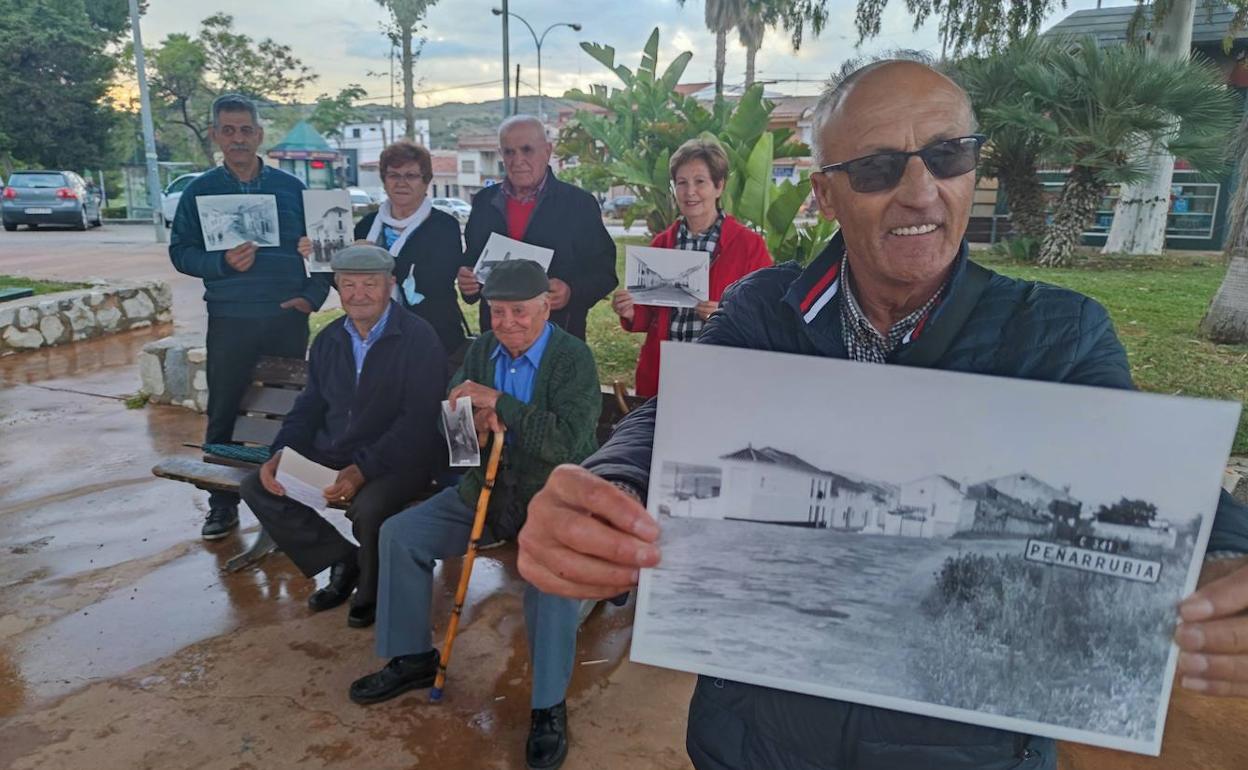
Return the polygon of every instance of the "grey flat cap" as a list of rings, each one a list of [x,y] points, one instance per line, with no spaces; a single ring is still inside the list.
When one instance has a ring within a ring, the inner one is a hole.
[[[363,273],[392,273],[394,268],[394,260],[390,253],[381,247],[373,245],[351,245],[337,252],[331,257],[331,267],[334,272]]]
[[[543,294],[549,290],[549,281],[544,269],[535,261],[523,259],[503,261],[492,269],[481,291],[482,297],[487,300],[512,301],[525,301]]]

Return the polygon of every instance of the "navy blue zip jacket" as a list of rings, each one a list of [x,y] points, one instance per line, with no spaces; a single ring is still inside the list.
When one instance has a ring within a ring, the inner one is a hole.
[[[447,463],[445,443],[439,431],[442,401],[445,397],[447,380],[446,356],[435,331],[427,322],[391,301],[391,311],[385,328],[368,351],[357,383],[351,339],[344,325],[351,321],[345,316],[330,323],[315,339],[309,352],[307,385],[286,417],[273,445],[274,452],[287,445],[314,461],[338,470],[355,463],[368,481],[390,473],[438,473]]]
[[[330,285],[329,273],[306,276],[303,258],[297,252],[298,241],[306,233],[302,195],[305,185],[296,176],[261,163],[260,175],[249,182],[242,182],[223,165],[205,173],[191,182],[183,191],[171,229],[169,252],[173,265],[179,272],[201,278],[205,286],[204,298],[210,317],[262,318],[282,315],[281,303],[300,296],[318,310],[327,297]],[[250,270],[237,272],[226,263],[224,250],[206,251],[197,202],[198,196],[262,194],[275,196],[278,210],[280,246],[259,248]]]
[[[688,718],[687,749],[698,770],[893,770],[904,768],[939,768],[943,770],[1050,770],[1057,767],[1053,740],[700,676]],[[948,295],[927,322],[923,334],[891,355],[888,363],[1009,377],[1127,389],[1133,388],[1126,356],[1103,306],[1076,292],[990,273],[986,287],[977,298],[969,297],[967,247],[964,241]],[[839,235],[805,271],[793,262],[758,271],[730,286],[697,342],[701,343],[846,359],[838,302],[832,301],[843,244]],[[583,464],[599,476],[632,485],[644,493],[648,489],[656,409],[655,398],[623,419],[607,443]],[[1223,492],[1208,549],[1248,552],[1248,511]],[[944,350],[934,349],[940,325],[967,311]]]

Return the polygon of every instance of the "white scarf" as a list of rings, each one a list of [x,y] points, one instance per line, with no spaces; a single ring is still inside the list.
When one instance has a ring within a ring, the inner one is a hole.
[[[390,255],[397,257],[411,234],[428,218],[432,210],[431,200],[427,195],[423,202],[413,214],[404,219],[397,219],[392,216],[389,200],[383,202],[380,206],[366,239],[373,243],[379,243],[383,225],[388,225],[395,230],[401,230],[401,234],[389,249]]]

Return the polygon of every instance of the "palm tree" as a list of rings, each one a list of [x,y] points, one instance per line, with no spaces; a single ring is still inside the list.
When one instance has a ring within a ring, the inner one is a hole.
[[[750,0],[705,0],[704,10],[706,27],[716,35],[715,73],[715,90],[716,100],[722,99],[726,61],[727,35],[740,24],[745,15]],[[680,5],[684,6],[686,0],[678,0]]]
[[[1229,258],[1228,271],[1201,324],[1201,332],[1214,342],[1248,344],[1248,113],[1240,123],[1236,145],[1240,160],[1238,172],[1239,186],[1228,210],[1230,225],[1227,235],[1226,253]]]
[[[1037,172],[1048,145],[1047,136],[1011,119],[1010,115],[1017,110],[1034,112],[1038,108],[1031,93],[1020,87],[1016,77],[1019,68],[1030,63],[1045,62],[1061,51],[1050,40],[1031,34],[993,54],[961,61],[953,73],[970,95],[981,129],[990,138],[981,158],[981,175],[999,180],[1006,196],[1013,231],[1037,245],[1043,240],[1046,223],[1045,200]]]
[[[1148,57],[1134,46],[1099,47],[1090,37],[1047,62],[1028,63],[1017,70],[1019,85],[1035,100],[1031,110],[1015,104],[1001,109],[1001,116],[1037,133],[1050,147],[1050,162],[1070,169],[1061,191],[1038,258],[1042,265],[1065,265],[1103,199],[1108,185],[1135,181],[1147,173],[1142,161],[1145,149],[1153,144],[1176,156],[1184,158],[1196,169],[1212,173],[1225,164],[1226,140],[1233,127],[1234,104],[1218,70],[1208,63],[1197,61],[1162,61]]]
[[[746,50],[746,66],[744,87],[749,88],[755,82],[755,64],[757,52],[761,47],[765,35],[767,24],[763,14],[763,9],[756,3],[750,3],[738,26],[739,41]]]
[[[790,36],[790,41],[794,51],[799,51],[808,25],[813,36],[819,36],[827,20],[827,0],[747,0],[741,19],[737,25],[740,43],[746,50],[746,65],[745,88],[753,85],[755,78],[755,62],[757,53],[761,46],[767,29],[783,28]]]

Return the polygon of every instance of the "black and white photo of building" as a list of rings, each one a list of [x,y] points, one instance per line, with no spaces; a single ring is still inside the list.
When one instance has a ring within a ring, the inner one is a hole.
[[[514,240],[499,233],[492,233],[482,251],[474,268],[474,273],[481,284],[485,285],[492,270],[503,262],[515,259],[526,259],[537,262],[547,271],[553,258],[553,250]]]
[[[1177,602],[1194,588],[1239,412],[1235,404],[749,351],[709,345],[664,345],[648,505],[660,524],[662,562],[641,575],[632,654],[635,661],[771,687],[1148,754],[1158,754],[1176,657],[1171,645]],[[717,382],[716,398],[707,398],[706,382]]]
[[[199,212],[205,247],[206,251],[217,251],[228,250],[250,241],[260,247],[272,247],[280,245],[279,223],[275,195],[246,194],[242,195],[223,195],[197,196],[196,201]]]
[[[709,298],[709,256],[707,252],[634,246],[628,246],[626,250],[626,266],[625,285],[636,304],[673,307],[692,307]]]
[[[312,244],[313,251],[308,260],[310,271],[315,272],[331,272],[331,259],[335,253],[353,242],[354,236],[350,197],[346,190],[304,190],[303,195],[306,234]]]
[[[476,467],[480,465],[480,449],[473,418],[473,411],[470,397],[464,396],[457,401],[453,411],[449,401],[442,401],[442,413],[444,433],[447,443],[451,467]]]

